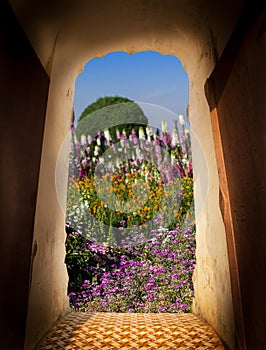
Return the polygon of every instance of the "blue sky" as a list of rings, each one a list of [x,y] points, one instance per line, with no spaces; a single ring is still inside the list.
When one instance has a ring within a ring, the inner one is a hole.
[[[173,119],[180,113],[186,116],[186,109],[189,98],[189,88],[188,77],[177,57],[170,55],[161,55],[160,53],[148,51],[131,55],[121,52],[110,53],[102,58],[95,58],[91,60],[85,65],[84,70],[76,79],[74,102],[74,108],[76,121],[82,112],[90,103],[94,102],[100,97],[116,95],[126,97],[133,100],[138,103],[148,118],[151,125],[160,127],[161,119],[165,119],[171,128]]]

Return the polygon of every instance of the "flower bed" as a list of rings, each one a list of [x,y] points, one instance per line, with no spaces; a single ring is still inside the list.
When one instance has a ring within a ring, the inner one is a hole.
[[[88,254],[84,271],[88,277],[83,282],[79,291],[69,293],[71,306],[77,310],[87,311],[124,312],[187,312],[191,311],[193,292],[192,275],[195,263],[195,231],[193,225],[185,224],[183,228],[179,225],[175,230],[169,231],[162,228],[154,229],[148,242],[136,228],[134,241],[125,242],[125,248],[110,249],[89,241],[85,242],[82,247],[83,255]],[[72,237],[67,238],[71,241]]]
[[[71,306],[77,310],[87,311],[132,312],[190,312],[193,294],[192,275],[195,263],[195,233],[193,199],[193,181],[189,133],[182,123],[180,136],[176,122],[171,136],[168,130],[164,122],[162,136],[152,132],[148,126],[145,134],[140,127],[138,139],[134,129],[127,139],[126,133],[117,133],[117,143],[111,139],[108,130],[94,137],[82,136],[80,142],[73,137],[72,170],[70,174],[67,204],[67,220],[74,229],[68,236],[66,243],[66,262],[69,274],[69,296]]]

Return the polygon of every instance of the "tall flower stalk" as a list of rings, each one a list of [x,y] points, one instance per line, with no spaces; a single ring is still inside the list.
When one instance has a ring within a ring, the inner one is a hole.
[[[176,121],[171,135],[166,122],[162,121],[162,134],[153,134],[150,125],[146,129],[146,134],[143,129],[139,127],[139,138],[133,129],[128,139],[125,132],[121,134],[117,131],[119,142],[114,143],[110,136],[109,130],[105,129],[103,133],[98,132],[96,137],[82,135],[80,141],[73,136],[72,164],[69,184],[69,188],[75,188],[76,199],[74,193],[69,193],[67,212],[67,220],[71,223],[75,214],[73,208],[79,204],[81,200],[86,201],[88,212],[98,220],[103,220],[106,225],[118,227],[121,220],[126,219],[128,227],[147,221],[157,213],[158,207],[162,202],[162,195],[164,199],[164,204],[171,203],[172,195],[175,191],[175,196],[179,198],[178,206],[174,208],[167,208],[165,215],[171,216],[175,215],[175,219],[182,219],[192,205],[193,199],[193,178],[190,145],[190,137],[182,120],[179,129]],[[143,208],[139,208],[137,214],[133,216],[129,209],[139,202],[138,187],[144,184],[150,193],[145,204],[149,209],[149,213],[143,213]],[[182,181],[187,185],[182,187]],[[110,221],[111,213],[113,219]]]

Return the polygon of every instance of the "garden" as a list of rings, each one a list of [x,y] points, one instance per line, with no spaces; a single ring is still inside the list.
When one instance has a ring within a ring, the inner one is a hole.
[[[69,277],[68,293],[71,307],[76,310],[91,312],[171,312],[175,313],[190,312],[194,292],[192,279],[195,263],[195,227],[193,197],[193,177],[189,128],[185,124],[183,115],[174,121],[173,132],[169,131],[166,122],[162,120],[162,130],[156,130],[148,125],[136,124],[126,128],[113,127],[97,133],[95,137],[84,135],[77,137],[73,127],[66,215],[66,261]]]

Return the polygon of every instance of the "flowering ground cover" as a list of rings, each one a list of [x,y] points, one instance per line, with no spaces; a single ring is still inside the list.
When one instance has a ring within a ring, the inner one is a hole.
[[[162,134],[154,133],[148,125],[144,134],[143,128],[139,128],[139,136],[133,129],[129,136],[117,132],[116,142],[112,140],[107,129],[93,138],[82,136],[80,142],[73,136],[72,165],[69,180],[66,218],[70,226],[66,243],[66,262],[69,274],[69,293],[70,303],[73,308],[84,311],[135,312],[190,312],[193,295],[192,275],[195,263],[195,233],[193,199],[193,176],[192,172],[189,134],[181,118],[181,128],[176,124],[171,135],[165,122],[163,123]]]
[[[87,259],[84,269],[87,279],[83,280],[79,290],[70,292],[69,295],[71,304],[75,309],[84,311],[113,312],[190,312],[193,295],[192,275],[195,263],[195,231],[193,225],[187,224],[182,228],[179,224],[175,230],[169,231],[162,228],[154,229],[148,242],[144,235],[136,229],[134,241],[128,242],[124,249],[110,249],[86,240],[82,246],[83,254],[88,252]]]

